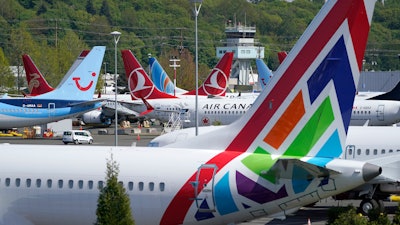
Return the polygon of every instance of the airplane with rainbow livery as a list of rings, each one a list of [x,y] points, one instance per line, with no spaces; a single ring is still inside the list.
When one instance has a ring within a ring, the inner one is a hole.
[[[119,165],[119,182],[125,187],[130,200],[132,213],[136,224],[160,224],[164,225],[179,224],[232,224],[265,216],[283,215],[300,207],[354,188],[367,182],[380,174],[381,168],[373,164],[336,158],[343,153],[353,103],[374,8],[375,0],[330,0],[322,8],[273,77],[268,88],[262,92],[247,113],[235,122],[216,132],[199,136],[186,145],[181,141],[181,148],[120,147],[100,146],[54,146],[2,145],[0,163],[0,200],[0,224],[92,224],[96,219],[96,209],[99,192],[97,186],[104,181],[107,159],[113,158]]]

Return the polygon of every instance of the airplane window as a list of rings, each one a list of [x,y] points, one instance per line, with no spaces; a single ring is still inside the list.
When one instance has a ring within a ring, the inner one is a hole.
[[[131,192],[133,189],[133,182],[129,182],[128,184],[128,188]]]
[[[94,181],[90,180],[88,182],[88,187],[89,189],[93,189],[93,182]]]
[[[361,149],[357,149],[357,155],[360,155],[361,153]]]
[[[6,178],[5,180],[5,184],[7,187],[10,186],[10,178]]]
[[[103,181],[99,181],[98,184],[98,188],[101,189],[103,188],[104,184],[104,182]]]
[[[366,155],[369,155],[370,151],[369,149],[366,149]]]
[[[117,183],[122,186],[120,187],[123,187],[123,183],[124,182],[120,181]]]
[[[154,190],[154,184],[155,183],[151,182],[149,184],[149,190],[152,191]]]
[[[353,153],[351,148],[349,148],[348,153],[350,155],[354,154]]]
[[[16,178],[15,183],[16,187],[19,187],[20,185],[21,178],[20,180],[20,178]]]
[[[73,187],[73,180],[69,180],[68,182],[68,186],[71,190]]]
[[[162,181],[159,185],[160,191],[164,191],[165,189],[165,183],[163,182]]]
[[[28,178],[26,181],[26,186],[29,188],[31,185],[31,179]]]
[[[144,183],[143,182],[139,182],[139,190],[142,191],[144,186]]]
[[[41,179],[37,179],[36,182],[36,187],[40,188],[41,186]]]
[[[80,189],[84,188],[83,187],[83,180],[79,180],[78,183],[79,190]]]
[[[372,154],[377,155],[377,151],[378,153],[377,149],[374,149],[374,153]]]
[[[385,154],[385,149],[382,149],[381,152],[381,154]]]
[[[58,186],[60,189],[63,188],[63,180],[59,179],[61,180],[58,180]]]
[[[47,187],[50,188],[52,187],[52,181],[53,180],[49,179],[47,181]]]
[[[390,148],[389,153],[393,153],[393,150],[391,149]]]

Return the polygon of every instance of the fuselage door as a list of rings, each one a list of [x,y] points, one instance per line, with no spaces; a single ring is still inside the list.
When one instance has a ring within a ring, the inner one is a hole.
[[[218,168],[215,164],[202,164],[198,169],[195,181],[191,183],[194,189],[194,200],[199,211],[200,212],[216,212],[215,206],[214,191],[214,178]]]
[[[383,121],[384,119],[384,105],[378,105],[377,112],[377,117],[378,121]]]
[[[48,103],[48,117],[50,117],[54,116],[56,110],[55,105],[55,103]]]

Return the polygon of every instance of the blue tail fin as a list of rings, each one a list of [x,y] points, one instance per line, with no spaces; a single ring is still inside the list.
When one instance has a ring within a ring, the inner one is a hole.
[[[85,58],[77,65],[73,66],[56,89],[43,95],[37,96],[38,98],[49,99],[47,98],[62,99],[69,99],[86,101],[88,100],[92,100],[94,94],[100,71],[105,51],[106,46],[96,46],[85,56],[81,56]]]
[[[265,89],[265,88],[269,82],[269,81],[272,77],[273,76],[272,72],[265,63],[262,59],[256,59],[256,64],[258,71],[260,87],[261,87],[261,90]]]

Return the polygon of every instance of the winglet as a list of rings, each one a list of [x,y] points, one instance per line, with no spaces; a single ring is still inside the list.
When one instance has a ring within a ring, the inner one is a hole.
[[[30,96],[34,96],[46,93],[52,91],[54,88],[51,87],[45,79],[31,58],[28,54],[23,54],[25,55],[22,55],[23,64],[25,69],[28,86],[29,93],[25,95]]]
[[[198,95],[207,96],[212,95],[221,96],[225,96],[230,74],[234,53],[232,52],[226,52],[204,82],[198,89]],[[183,95],[196,95],[196,90],[191,90]]]
[[[176,98],[176,97],[163,92],[158,89],[151,80],[140,64],[136,58],[130,50],[121,50],[123,60],[129,88],[131,94],[132,100],[148,99],[167,98]]]

